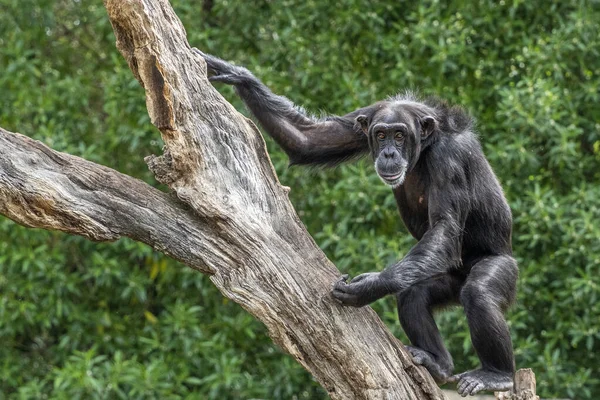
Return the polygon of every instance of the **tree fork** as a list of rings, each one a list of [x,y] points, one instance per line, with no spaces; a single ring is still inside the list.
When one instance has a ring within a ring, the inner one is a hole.
[[[166,194],[136,179],[74,156],[57,152],[30,138],[0,129],[0,213],[25,226],[59,230],[99,241],[112,241],[124,236],[143,242],[199,271],[206,273],[223,294],[239,304],[265,324],[272,339],[306,368],[334,399],[444,399],[442,393],[424,368],[414,365],[410,356],[369,307],[358,309],[341,307],[330,296],[331,284],[340,274],[314,242],[300,221],[287,197],[287,188],[280,185],[268,156],[262,137],[254,124],[235,110],[207,81],[204,61],[191,51],[184,28],[167,0],[104,0],[117,40],[117,46],[146,92],[147,107],[152,122],[160,131],[165,144],[164,155],[147,157],[146,161],[158,180],[169,186],[173,193]]]

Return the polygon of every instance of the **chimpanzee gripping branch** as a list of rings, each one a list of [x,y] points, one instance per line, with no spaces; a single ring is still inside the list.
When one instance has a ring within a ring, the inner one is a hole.
[[[341,307],[330,297],[331,285],[339,275],[305,230],[287,198],[287,190],[279,184],[265,149],[263,140],[255,126],[240,114],[215,91],[206,79],[206,69],[202,57],[191,51],[184,29],[167,0],[106,0],[105,4],[117,39],[117,46],[146,92],[147,107],[153,124],[159,129],[165,144],[164,155],[146,159],[157,179],[170,187],[174,194],[165,194],[136,179],[76,157],[53,151],[38,141],[0,129],[0,213],[25,226],[59,230],[100,241],[112,241],[124,236],[143,242],[207,274],[224,295],[238,303],[266,325],[273,340],[305,367],[321,384],[333,399],[442,399],[443,395],[425,370],[415,365],[400,343],[392,336],[372,310]]]

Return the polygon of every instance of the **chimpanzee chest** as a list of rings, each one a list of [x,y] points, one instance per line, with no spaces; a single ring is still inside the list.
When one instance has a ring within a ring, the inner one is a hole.
[[[402,185],[394,189],[394,194],[402,220],[410,233],[414,237],[419,241],[429,227],[428,204],[428,193],[426,184],[417,176],[409,174]]]

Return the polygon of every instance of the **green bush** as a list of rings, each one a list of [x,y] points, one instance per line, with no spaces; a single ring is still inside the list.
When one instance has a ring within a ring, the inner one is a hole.
[[[379,1],[343,0],[334,4],[317,0],[173,2],[186,27],[191,44],[252,69],[269,86],[315,112],[344,113],[409,87],[440,96],[466,107],[476,116],[483,146],[504,187],[514,214],[514,250],[520,264],[519,300],[509,315],[518,366],[535,368],[540,396],[596,399],[600,394],[597,357],[600,349],[600,125],[600,9],[594,1]],[[27,229],[2,218],[0,230],[0,398],[114,398],[311,399],[327,397],[306,371],[271,343],[263,326],[234,304],[224,299],[206,278],[130,240],[99,244],[59,233]],[[162,151],[158,131],[149,123],[143,92],[115,48],[113,32],[101,2],[54,0],[1,0],[0,5],[0,126],[37,138],[56,149],[89,159],[156,184],[140,156]],[[401,224],[391,192],[376,179],[369,160],[325,171],[288,167],[286,158],[269,139],[268,146],[282,183],[292,187],[291,198],[309,231],[339,268],[352,274],[381,269],[401,257],[414,242]],[[437,318],[459,371],[477,365],[462,310],[455,309]],[[403,339],[392,298],[373,305],[394,333]],[[219,87],[231,102],[242,106],[229,87]]]

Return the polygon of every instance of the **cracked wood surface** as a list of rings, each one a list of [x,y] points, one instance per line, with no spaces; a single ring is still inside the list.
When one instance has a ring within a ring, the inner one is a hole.
[[[357,309],[340,307],[330,296],[331,284],[340,274],[314,242],[300,221],[287,197],[287,189],[280,185],[267,154],[263,139],[253,123],[237,112],[207,81],[204,61],[191,51],[182,25],[167,0],[104,0],[116,36],[117,46],[146,92],[147,106],[152,123],[158,127],[165,143],[164,154],[145,158],[158,181],[169,186],[173,193],[166,194],[136,179],[74,156],[57,152],[30,138],[0,129],[0,213],[25,226],[59,230],[99,241],[112,241],[124,236],[143,242],[199,271],[206,273],[223,294],[238,303],[266,325],[272,339],[306,368],[334,399],[444,399],[442,393],[425,370],[413,364],[411,358],[370,308]]]

